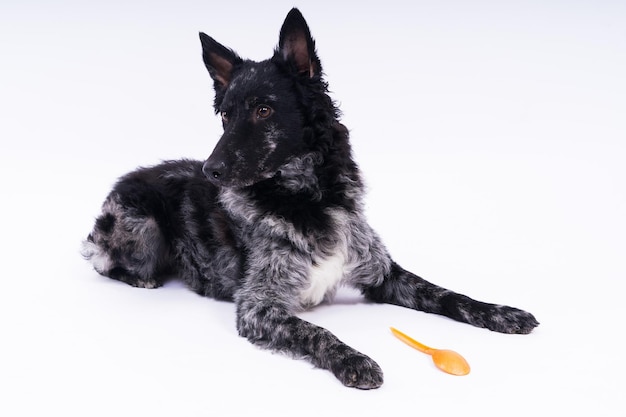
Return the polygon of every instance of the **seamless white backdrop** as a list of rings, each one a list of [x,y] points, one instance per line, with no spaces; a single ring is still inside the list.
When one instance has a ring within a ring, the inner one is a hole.
[[[623,293],[625,241],[626,177],[626,4],[618,1],[421,1],[351,2],[153,1],[8,1],[0,4],[0,183],[2,199],[0,220],[3,288],[0,292],[0,385],[0,414],[9,416],[62,415],[260,416],[418,414],[523,415],[552,413],[603,416],[624,416]],[[368,217],[400,264],[434,282],[485,301],[510,304],[533,312],[542,324],[529,336],[502,335],[403,308],[363,303],[358,295],[344,289],[334,304],[317,307],[301,317],[333,330],[341,339],[377,360],[385,371],[386,383],[379,390],[363,392],[342,387],[329,372],[256,348],[235,334],[233,305],[199,297],[174,282],[158,290],[140,290],[100,277],[80,258],[78,249],[114,179],[135,167],[178,157],[206,158],[220,135],[220,125],[212,110],[212,85],[201,60],[197,31],[204,31],[249,59],[269,58],[286,12],[294,5],[300,8],[311,27],[333,95],[343,110],[343,122],[351,129],[354,151],[369,184]],[[392,324],[428,344],[460,351],[472,365],[472,374],[458,379],[437,371],[427,357],[399,343],[387,330]]]

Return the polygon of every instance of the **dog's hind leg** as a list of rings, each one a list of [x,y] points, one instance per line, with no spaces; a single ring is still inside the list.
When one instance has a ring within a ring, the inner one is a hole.
[[[114,192],[107,199],[103,205],[102,213],[97,219],[93,230],[83,244],[81,252],[84,258],[91,262],[97,272],[103,275],[136,287],[149,288],[155,288],[162,285],[163,281],[159,274],[165,265],[167,257],[167,248],[159,227],[154,218],[144,214],[140,214],[134,209],[126,207],[118,202]]]
[[[391,267],[383,282],[370,286],[361,286],[362,291],[367,298],[376,302],[389,303],[427,312],[439,314],[461,322],[503,333],[528,334],[539,324],[532,314],[516,308],[503,305],[484,303],[435,285],[400,267],[392,261]]]

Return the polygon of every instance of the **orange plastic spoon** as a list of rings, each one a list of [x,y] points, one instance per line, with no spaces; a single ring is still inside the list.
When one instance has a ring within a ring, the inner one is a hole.
[[[429,347],[421,343],[398,330],[393,327],[390,327],[391,332],[399,339],[410,346],[424,353],[431,355],[433,361],[436,366],[443,371],[450,374],[460,376],[467,375],[470,371],[470,367],[467,361],[458,353],[454,351],[445,349],[437,349]]]

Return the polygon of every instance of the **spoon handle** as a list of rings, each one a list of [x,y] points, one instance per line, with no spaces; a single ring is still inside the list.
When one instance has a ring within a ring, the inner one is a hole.
[[[393,327],[390,327],[391,332],[399,339],[408,345],[424,353],[431,355],[436,350],[423,344],[414,339]]]

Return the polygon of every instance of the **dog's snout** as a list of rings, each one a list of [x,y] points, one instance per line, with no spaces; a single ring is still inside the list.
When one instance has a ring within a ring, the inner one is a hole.
[[[224,161],[213,161],[209,158],[203,165],[202,171],[205,176],[212,182],[218,185],[224,178],[225,171],[226,167]]]

